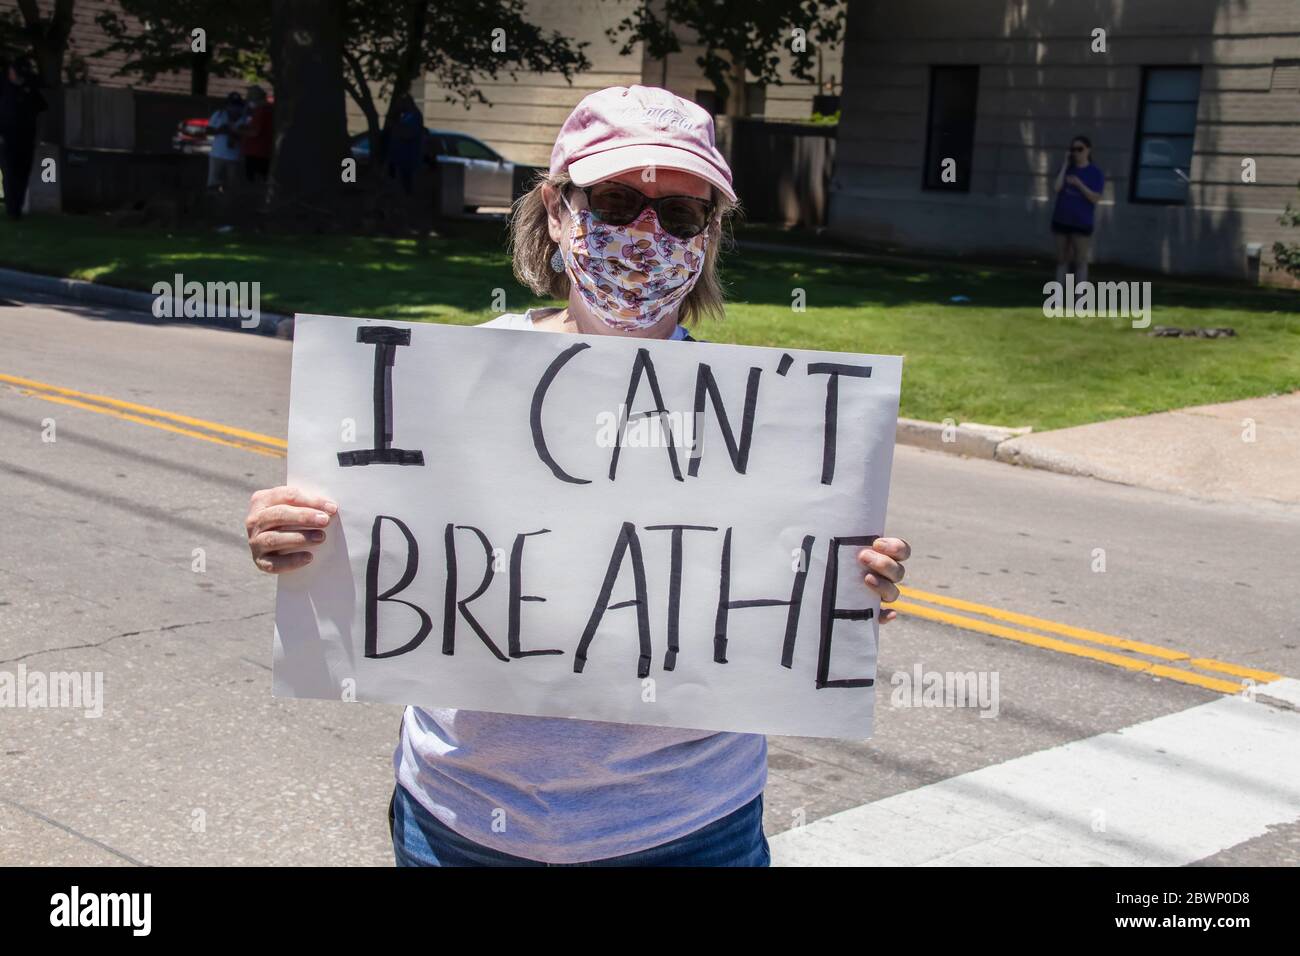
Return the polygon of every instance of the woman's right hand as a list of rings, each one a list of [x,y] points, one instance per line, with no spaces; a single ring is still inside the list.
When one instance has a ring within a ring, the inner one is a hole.
[[[325,540],[325,527],[338,510],[337,504],[324,498],[310,495],[297,488],[281,486],[255,492],[251,497],[246,526],[250,549],[255,565],[264,572],[276,574],[303,567],[312,560],[311,551]]]

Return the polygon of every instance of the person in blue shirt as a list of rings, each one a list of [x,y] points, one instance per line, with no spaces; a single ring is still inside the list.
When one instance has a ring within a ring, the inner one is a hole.
[[[413,181],[422,157],[425,131],[423,117],[409,92],[401,97],[397,116],[392,128],[388,154],[388,176],[399,178],[404,192],[411,196],[413,189]]]
[[[1102,197],[1104,186],[1104,174],[1091,161],[1091,142],[1087,137],[1081,135],[1073,138],[1069,152],[1055,180],[1055,203],[1051,226],[1057,241],[1057,281],[1064,284],[1067,273],[1073,273],[1076,285],[1088,280],[1088,267],[1095,207]]]

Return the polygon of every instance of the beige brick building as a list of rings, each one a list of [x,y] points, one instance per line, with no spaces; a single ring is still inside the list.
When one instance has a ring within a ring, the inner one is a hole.
[[[1300,0],[867,0],[850,0],[842,118],[830,210],[830,228],[844,236],[946,252],[1044,253],[1051,249],[1049,230],[1053,180],[1072,135],[1088,134],[1108,184],[1098,209],[1094,259],[1161,271],[1270,280],[1271,246],[1287,232],[1277,222],[1285,205],[1300,198]],[[958,154],[961,175],[954,185],[933,181],[946,152]],[[1244,160],[1253,160],[1255,182],[1243,182]],[[1250,253],[1261,246],[1263,270]]]
[[[585,49],[593,67],[568,83],[559,75],[522,73],[513,78],[504,72],[497,80],[482,78],[479,85],[490,105],[451,103],[431,75],[417,82],[413,90],[430,126],[464,132],[484,140],[509,159],[532,165],[546,164],[559,125],[583,95],[610,86],[640,84],[664,86],[689,99],[704,100],[713,90],[695,61],[702,49],[688,44],[665,60],[651,58],[639,48],[625,57],[605,33],[636,9],[635,0],[528,0],[525,17],[543,29],[589,45]],[[94,19],[105,10],[121,11],[116,0],[77,0],[66,63],[94,86],[115,90],[130,87],[150,93],[189,94],[190,74],[183,72],[163,74],[146,83],[136,74],[117,74],[127,57],[118,53],[95,55],[109,40]],[[823,82],[803,82],[786,71],[784,85],[761,88],[751,83],[742,104],[729,112],[778,120],[809,118],[817,90],[840,92],[841,57],[838,48],[822,51],[816,72]],[[215,97],[247,87],[245,79],[212,77],[208,95]],[[350,132],[365,130],[365,116],[349,97],[346,107]],[[0,13],[17,14],[17,0],[0,0]],[[45,17],[53,10],[54,0],[36,0]],[[386,105],[377,88],[371,88],[382,110]]]
[[[65,58],[65,71],[82,74],[89,83],[113,88],[131,86],[157,93],[189,94],[191,82],[189,72],[163,73],[146,85],[134,74],[119,75],[118,70],[127,62],[127,55],[120,53],[96,54],[111,41],[96,22],[96,17],[106,11],[121,13],[120,5],[113,0],[76,0],[73,9],[73,25]],[[212,77],[209,83],[209,95],[222,96],[233,89],[241,91],[248,85],[243,79]],[[0,14],[15,15],[18,11],[18,0],[0,0]],[[37,0],[37,6],[44,18],[50,16],[54,6],[53,0]],[[178,45],[183,45],[187,38],[182,36],[177,38]]]
[[[587,94],[610,86],[640,84],[664,87],[689,100],[705,103],[713,89],[695,61],[701,50],[683,41],[683,50],[663,60],[653,59],[639,49],[626,57],[620,54],[620,45],[610,42],[605,32],[634,11],[635,3],[624,0],[528,0],[526,17],[542,28],[590,44],[585,50],[593,68],[575,77],[572,86],[554,74],[519,74],[516,81],[503,74],[497,81],[483,80],[481,88],[491,105],[474,104],[469,108],[446,101],[446,92],[430,79],[423,85],[423,109],[427,126],[463,132],[481,139],[512,161],[533,165],[547,165],[556,133],[571,109]],[[773,119],[809,119],[818,84],[794,79],[787,71],[783,85],[760,88],[750,83],[744,104],[729,112]],[[840,90],[841,58],[839,49],[823,50],[821,61],[822,82],[837,94]],[[358,112],[349,122],[358,130],[365,124]]]

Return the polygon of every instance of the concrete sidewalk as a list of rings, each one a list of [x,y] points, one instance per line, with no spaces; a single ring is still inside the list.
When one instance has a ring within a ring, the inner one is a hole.
[[[995,457],[1001,461],[1208,499],[1238,502],[1251,499],[1300,505],[1300,392],[1196,407],[1021,436],[999,443]]]

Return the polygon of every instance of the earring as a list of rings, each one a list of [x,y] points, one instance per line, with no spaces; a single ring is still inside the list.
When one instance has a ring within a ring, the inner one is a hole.
[[[562,273],[564,270],[564,260],[560,249],[558,246],[550,259],[550,266],[555,273]]]

